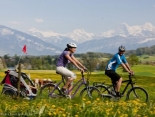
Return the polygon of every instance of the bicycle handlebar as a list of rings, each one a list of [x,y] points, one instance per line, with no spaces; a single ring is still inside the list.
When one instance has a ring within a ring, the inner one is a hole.
[[[89,73],[88,69],[84,69],[84,72],[82,72],[81,71],[82,77],[84,77],[84,73],[85,71],[87,74],[87,78],[85,79],[89,80],[90,72]]]
[[[129,74],[129,78],[134,77],[136,81],[137,79],[135,76],[135,74]]]

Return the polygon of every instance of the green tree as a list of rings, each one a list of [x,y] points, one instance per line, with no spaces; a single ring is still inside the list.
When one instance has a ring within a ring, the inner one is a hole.
[[[87,67],[90,72],[94,71],[95,68],[96,70],[97,63],[98,61],[94,53],[92,52],[88,52],[87,54],[83,54],[82,57],[83,64]]]
[[[128,61],[128,62],[131,66],[136,65],[138,64],[139,60],[139,58],[134,54],[133,54],[129,56]]]

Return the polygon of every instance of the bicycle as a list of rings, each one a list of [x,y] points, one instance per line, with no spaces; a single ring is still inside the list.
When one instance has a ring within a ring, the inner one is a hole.
[[[85,98],[94,99],[101,97],[100,91],[95,87],[94,86],[90,86],[89,83],[89,74],[91,73],[87,72],[87,78],[85,78],[83,72],[81,72],[82,77],[76,82],[70,90],[67,90],[66,95],[64,95],[64,94],[61,90],[60,86],[63,87],[61,86],[65,84],[65,80],[63,75],[62,78],[63,79],[59,82],[54,84],[55,83],[51,83],[45,84],[42,88],[41,86],[40,92],[40,96],[42,95],[43,97],[47,96],[45,97],[56,98],[61,98],[61,97],[72,98],[70,99],[74,98],[77,93],[82,86],[83,86],[85,87],[81,90],[80,94],[81,98]],[[75,90],[71,96],[71,97],[68,94],[72,91]]]
[[[128,78],[130,79],[122,81],[122,83],[127,83],[122,92],[121,93],[121,97],[117,97],[116,94],[115,87],[113,83],[111,85],[107,85],[104,83],[94,82],[93,85],[94,86],[98,89],[99,89],[102,95],[102,99],[104,100],[105,99],[114,99],[118,100],[124,96],[125,92],[127,91],[127,95],[126,93],[126,100],[131,100],[138,99],[143,102],[148,102],[148,95],[147,91],[143,88],[138,86],[134,86],[135,82],[132,79],[132,78],[134,75],[129,74]],[[127,90],[127,89],[130,84],[131,86],[131,87],[128,91]],[[135,78],[137,81],[136,77]]]

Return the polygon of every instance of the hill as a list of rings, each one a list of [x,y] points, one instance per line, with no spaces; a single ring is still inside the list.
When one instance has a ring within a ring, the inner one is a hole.
[[[155,26],[154,26],[148,22],[141,26],[130,26],[124,23],[119,26],[115,29],[104,32],[102,34],[96,35],[98,34],[87,33],[86,31],[82,30],[76,30],[68,34],[57,34],[55,35],[51,32],[44,32],[36,30],[31,30],[27,33],[23,32],[4,26],[0,25],[0,55],[6,55],[4,54],[15,55],[15,54],[20,55],[21,53],[22,48],[26,43],[27,47],[27,52],[30,55],[55,55],[60,54],[62,50],[63,51],[66,46],[66,43],[72,42],[76,43],[78,47],[76,53],[82,54],[80,53],[94,52],[109,53],[113,54],[117,52],[119,46],[121,45],[125,45],[128,51],[129,50],[133,50],[139,48],[146,47],[150,47],[154,45],[155,41]],[[142,53],[141,50],[137,50],[141,52],[137,54],[139,55]]]

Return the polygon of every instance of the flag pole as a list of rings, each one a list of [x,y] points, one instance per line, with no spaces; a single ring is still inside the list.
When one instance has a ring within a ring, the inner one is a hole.
[[[18,68],[18,85],[17,89],[18,93],[18,99],[20,96],[20,86],[21,78],[20,80],[21,76],[21,66],[20,62],[22,54],[21,52],[21,54],[19,60],[17,64]],[[26,46],[25,44],[22,50],[25,54],[26,52]]]
[[[18,99],[20,96],[20,83],[21,79],[20,81],[21,75],[21,64],[19,62],[18,69],[18,86],[17,90],[18,94]]]
[[[22,53],[21,54],[19,60],[17,64],[18,65],[21,59]]]
[[[19,64],[22,56],[22,52],[23,52],[27,54],[26,51],[26,45],[24,45],[24,46],[21,53],[19,60],[17,64],[18,67]]]

